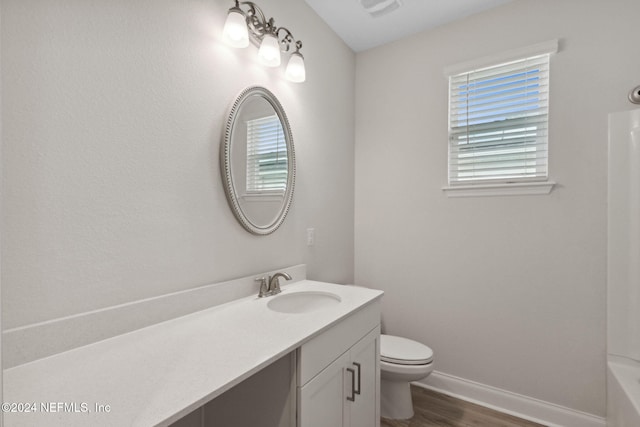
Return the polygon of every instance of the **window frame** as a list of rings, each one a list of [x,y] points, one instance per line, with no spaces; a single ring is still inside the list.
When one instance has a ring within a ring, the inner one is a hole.
[[[547,151],[547,163],[545,176],[496,178],[483,179],[479,178],[463,180],[451,180],[451,130],[452,111],[451,104],[451,77],[491,68],[523,60],[523,59],[546,55],[550,56],[558,51],[558,40],[552,40],[546,42],[489,56],[458,64],[445,68],[444,73],[447,78],[449,90],[448,123],[448,138],[447,179],[448,185],[442,188],[450,197],[489,196],[500,195],[549,194],[556,182],[549,180],[549,155]],[[549,115],[547,110],[546,122],[548,127]],[[548,151],[548,136],[546,146]]]

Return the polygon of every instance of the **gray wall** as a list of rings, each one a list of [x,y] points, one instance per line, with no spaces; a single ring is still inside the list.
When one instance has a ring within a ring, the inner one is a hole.
[[[259,6],[303,41],[308,81],[298,85],[284,80],[284,67],[274,71],[258,64],[256,47],[238,50],[227,47],[220,36],[231,0],[114,0],[8,0],[2,2],[2,99],[3,141],[2,283],[3,327],[13,328],[290,265],[308,263],[308,278],[342,283],[353,280],[354,55],[303,1],[263,0]],[[227,204],[220,177],[218,152],[227,113],[238,94],[249,85],[264,85],[278,96],[291,122],[296,147],[298,174],[292,210],[282,228],[269,237],[254,237],[239,226]],[[306,227],[316,228],[316,246],[306,247]]]
[[[627,92],[639,82],[640,58],[637,54],[637,17],[640,13],[640,2],[635,0],[595,1],[561,0],[522,0],[358,55],[356,69],[356,178],[355,267],[356,283],[383,289],[383,325],[387,331],[422,341],[434,349],[438,371],[600,416],[605,412],[605,364],[607,113],[633,108],[626,100]],[[550,195],[448,199],[440,188],[447,184],[447,128],[448,84],[442,70],[447,66],[556,38],[561,39],[560,52],[551,59],[550,138],[550,177],[559,184]]]
[[[638,83],[637,26],[640,3],[634,0],[520,0],[494,10],[355,56],[302,1],[264,0],[260,6],[303,40],[309,80],[302,85],[287,83],[280,72],[259,66],[253,46],[241,52],[224,46],[220,34],[231,1],[114,0],[3,0],[0,20],[2,97],[2,327],[13,328],[289,265],[308,263],[308,278],[345,283],[354,279],[354,201],[355,197],[355,282],[386,290],[383,319],[386,330],[423,341],[435,349],[439,371],[598,415],[604,414],[605,341],[606,171],[607,112],[629,109],[625,93]],[[550,196],[448,199],[440,189],[446,182],[447,82],[442,72],[445,66],[554,38],[561,38],[561,50],[552,60],[550,172],[559,185]],[[293,207],[283,227],[270,237],[252,237],[237,224],[227,205],[219,176],[218,148],[227,111],[242,88],[262,84],[278,95],[292,123],[299,171]],[[316,246],[306,247],[306,227],[316,228]]]

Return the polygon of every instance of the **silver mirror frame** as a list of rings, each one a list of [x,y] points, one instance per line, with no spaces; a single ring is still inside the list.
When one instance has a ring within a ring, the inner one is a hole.
[[[255,235],[267,235],[276,231],[283,223],[292,203],[295,181],[296,170],[294,146],[290,125],[284,109],[275,95],[266,88],[259,86],[251,86],[242,91],[238,96],[231,109],[226,124],[224,139],[221,145],[220,162],[222,178],[228,202],[236,218],[245,229]],[[244,102],[249,98],[256,95],[260,96],[269,102],[278,116],[283,127],[287,149],[287,183],[282,206],[280,212],[272,223],[263,226],[252,222],[244,213],[239,203],[238,196],[234,184],[231,168],[231,155],[232,133],[235,121]]]

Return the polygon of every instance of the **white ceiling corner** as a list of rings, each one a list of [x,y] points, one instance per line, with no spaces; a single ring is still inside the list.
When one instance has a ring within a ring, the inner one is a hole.
[[[383,16],[373,17],[366,11],[359,0],[305,0],[318,14],[345,42],[352,49],[357,53],[423,31],[502,5],[514,0],[401,0],[401,7]]]

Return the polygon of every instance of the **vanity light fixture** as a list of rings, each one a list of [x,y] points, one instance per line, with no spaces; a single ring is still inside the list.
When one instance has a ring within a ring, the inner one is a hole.
[[[285,73],[285,77],[292,82],[304,82],[306,78],[304,59],[300,51],[303,43],[299,40],[295,40],[291,32],[286,27],[276,27],[273,17],[267,20],[261,9],[254,2],[235,0],[235,6],[229,9],[223,32],[225,38],[230,45],[237,48],[243,48],[248,46],[250,41],[259,48],[258,53],[260,60],[264,65],[271,67],[278,67],[281,63],[281,52],[288,53],[295,47],[295,51],[290,54]]]

